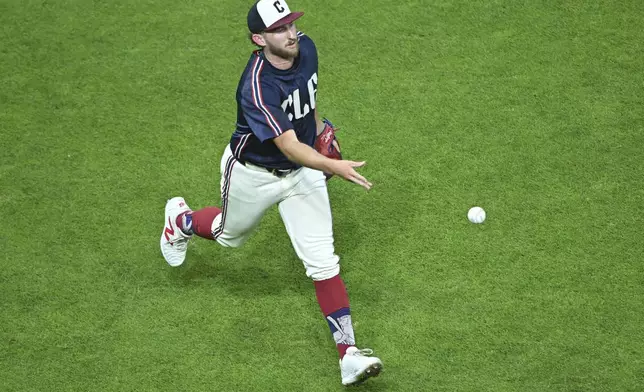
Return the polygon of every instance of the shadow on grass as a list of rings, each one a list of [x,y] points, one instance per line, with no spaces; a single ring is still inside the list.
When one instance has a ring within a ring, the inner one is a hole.
[[[276,255],[274,251],[252,246],[242,249],[221,248],[216,244],[201,245],[190,250],[185,264],[170,271],[173,280],[179,284],[187,286],[212,285],[226,289],[232,295],[248,298],[253,297],[278,295],[284,292],[298,292],[309,294],[312,289],[312,281],[305,275],[304,268],[300,261],[294,254],[290,255],[284,254]],[[213,249],[206,249],[206,245],[210,245]]]

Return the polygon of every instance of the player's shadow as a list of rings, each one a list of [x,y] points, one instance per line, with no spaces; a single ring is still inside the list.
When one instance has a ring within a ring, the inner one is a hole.
[[[224,288],[235,296],[249,297],[277,295],[286,291],[310,294],[312,287],[311,279],[306,276],[304,267],[292,247],[288,236],[276,210],[270,210],[256,231],[241,248],[225,248],[216,243],[198,238],[193,239],[188,248],[188,253],[184,265],[172,270],[172,280],[186,286],[206,284]],[[356,264],[356,256],[361,259],[365,255],[354,255],[355,250],[362,249],[362,242],[369,242],[374,230],[373,225],[365,225],[360,218],[359,213],[345,207],[341,209],[342,214],[334,218],[335,246],[341,260],[341,270],[370,268],[370,265],[361,266]]]
[[[205,241],[195,242],[190,245],[185,264],[174,270],[174,279],[184,285],[189,286],[204,284],[213,285],[224,288],[233,295],[243,297],[271,296],[279,294],[284,291],[309,293],[311,289],[310,279],[305,275],[304,267],[293,251],[284,253],[284,246],[276,249],[254,245],[252,239],[240,249],[223,248],[215,244]]]

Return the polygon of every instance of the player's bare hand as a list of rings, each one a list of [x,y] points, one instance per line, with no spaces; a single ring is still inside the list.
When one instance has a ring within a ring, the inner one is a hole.
[[[333,167],[333,174],[337,175],[347,180],[362,186],[363,187],[368,190],[372,187],[372,183],[368,181],[365,177],[358,173],[355,169],[363,166],[367,163],[365,161],[359,162],[352,161],[346,160],[335,160]]]

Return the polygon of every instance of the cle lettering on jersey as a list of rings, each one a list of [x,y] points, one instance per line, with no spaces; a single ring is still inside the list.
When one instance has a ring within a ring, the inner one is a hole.
[[[283,101],[281,106],[285,113],[287,113],[289,121],[297,120],[302,118],[309,114],[310,110],[314,110],[316,104],[317,82],[317,73],[314,73],[308,81],[307,84],[307,89],[309,102],[304,104],[302,108],[301,103],[300,92],[299,88],[294,91]]]

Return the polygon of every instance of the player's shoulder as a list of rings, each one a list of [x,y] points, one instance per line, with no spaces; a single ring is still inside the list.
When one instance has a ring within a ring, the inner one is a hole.
[[[270,77],[271,74],[268,70],[271,68],[266,66],[268,62],[264,56],[261,50],[254,50],[251,54],[246,67],[247,73],[249,77],[255,77],[262,75],[266,75]]]
[[[299,30],[298,35],[300,50],[304,57],[309,58],[314,57],[312,58],[317,58],[317,49],[315,44],[311,38],[307,35],[300,31]]]
[[[265,89],[273,89],[277,88],[274,76],[270,71],[270,66],[267,66],[268,60],[267,61],[260,50],[255,50],[250,54],[244,74],[240,82],[243,95],[247,93],[254,88],[258,88],[260,84]]]
[[[315,45],[311,37],[301,31],[298,31],[297,36],[299,40],[301,46],[309,45],[315,47]]]

